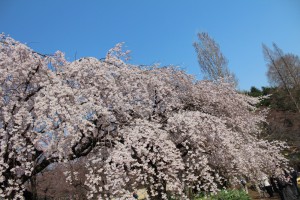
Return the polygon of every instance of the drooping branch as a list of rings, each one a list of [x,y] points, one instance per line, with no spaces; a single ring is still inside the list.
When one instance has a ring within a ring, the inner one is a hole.
[[[271,50],[265,45],[263,43],[263,52],[266,59],[270,61],[273,67],[275,68],[278,75],[281,81],[282,82],[285,89],[288,93],[290,98],[295,106],[298,112],[300,112],[300,108],[297,101],[296,100],[290,89],[286,80],[283,76],[283,75],[280,70],[278,65],[276,64],[275,59],[271,54]],[[278,48],[277,51],[279,51]]]

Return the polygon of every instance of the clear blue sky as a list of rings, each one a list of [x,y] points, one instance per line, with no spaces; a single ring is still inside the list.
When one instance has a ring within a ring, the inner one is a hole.
[[[100,58],[105,57],[106,51],[119,42],[125,42],[127,49],[132,50],[132,58],[131,63],[140,64],[147,64],[160,63],[164,65],[172,64],[179,65],[189,73],[201,78],[196,56],[192,43],[197,39],[196,34],[203,31],[208,32],[219,44],[223,53],[229,61],[229,68],[239,77],[239,88],[246,91],[252,86],[259,87],[269,85],[266,76],[266,67],[260,44],[264,43],[270,46],[274,41],[283,51],[300,55],[300,0],[174,0],[56,0],[0,0],[0,31],[10,35],[17,40],[25,42],[36,51],[43,53],[52,53],[58,50],[65,52],[68,59],[72,61],[77,53],[77,58],[88,56]]]

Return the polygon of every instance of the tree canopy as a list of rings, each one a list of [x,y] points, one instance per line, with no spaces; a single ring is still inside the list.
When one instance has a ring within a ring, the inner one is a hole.
[[[300,112],[300,73],[300,60],[298,56],[293,54],[284,54],[282,50],[273,42],[273,50],[269,49],[266,45],[263,44],[263,51],[265,58],[267,62],[268,70],[267,75],[270,83],[275,86],[279,89],[286,92],[288,97],[290,98],[291,103],[296,111]]]
[[[209,36],[208,33],[202,32],[198,34],[198,42],[194,42],[193,45],[197,54],[198,60],[199,65],[202,73],[203,73],[205,79],[206,79],[217,82],[220,80],[230,83],[234,84],[236,86],[238,85],[238,81],[234,73],[229,71],[228,65],[228,61],[221,51],[219,46],[214,39]]]
[[[57,52],[53,55],[43,55],[33,51],[25,45],[1,34],[0,42],[0,92],[1,96],[0,107],[0,196],[5,198],[22,199],[25,183],[52,163],[57,162],[65,162],[86,156],[87,179],[85,184],[88,188],[88,198],[97,197],[101,199],[130,197],[134,190],[141,187],[146,188],[152,199],[166,199],[170,194],[179,196],[183,199],[188,199],[186,188],[202,191],[216,192],[228,184],[238,184],[240,176],[256,180],[264,173],[271,173],[277,165],[286,166],[286,160],[279,152],[285,146],[279,142],[269,142],[256,137],[261,132],[259,124],[265,120],[265,112],[256,110],[258,99],[236,92],[232,85],[225,82],[198,81],[176,67],[138,66],[125,63],[128,52],[123,53],[121,43],[109,51],[105,59],[84,58],[68,63],[61,52]],[[73,172],[66,171],[66,175],[71,177]]]

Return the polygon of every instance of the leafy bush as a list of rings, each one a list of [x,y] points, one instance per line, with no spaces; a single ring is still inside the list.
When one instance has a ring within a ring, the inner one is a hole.
[[[223,190],[221,191],[215,195],[214,195],[207,197],[203,197],[195,198],[195,200],[249,200],[251,199],[249,195],[244,191],[240,190]]]

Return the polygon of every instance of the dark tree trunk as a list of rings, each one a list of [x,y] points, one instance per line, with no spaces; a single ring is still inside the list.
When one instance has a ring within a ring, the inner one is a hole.
[[[30,178],[31,190],[32,196],[32,200],[37,200],[38,196],[37,195],[37,187],[36,189],[37,184],[36,180],[36,176],[35,175]]]

